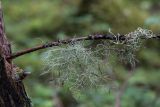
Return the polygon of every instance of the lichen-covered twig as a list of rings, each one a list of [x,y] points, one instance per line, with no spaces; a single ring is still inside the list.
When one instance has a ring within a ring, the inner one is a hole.
[[[97,40],[104,39],[115,40],[116,38],[110,34],[108,35],[100,35],[96,34],[98,35],[91,35],[84,37],[74,38],[66,40],[61,40],[55,41],[41,45],[31,48],[27,49],[24,50],[16,53],[13,53],[10,57],[9,55],[8,59],[13,59],[17,57],[21,56],[25,54],[33,52],[38,50],[43,49],[50,47],[57,46],[64,44],[74,43],[75,42],[87,40]],[[122,41],[123,40],[125,39],[123,35],[120,37]]]
[[[49,48],[47,47],[59,46],[63,44],[67,44],[76,42],[80,41],[89,40],[102,40],[102,39],[106,40],[104,39],[109,40],[117,40],[117,36],[119,41],[124,41],[126,40],[125,35],[120,35],[116,36],[111,34],[97,34],[95,35],[91,35],[84,37],[74,38],[66,40],[61,40],[55,41],[48,43],[33,47],[33,48],[26,49],[16,53],[13,53],[10,57],[9,55],[7,59],[13,59],[15,58],[23,55],[26,54],[42,49]],[[160,39],[160,35],[156,36],[155,36],[150,39]]]

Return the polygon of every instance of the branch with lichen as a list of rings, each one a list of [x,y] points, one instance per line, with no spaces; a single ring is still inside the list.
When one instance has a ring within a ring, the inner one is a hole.
[[[112,40],[117,42],[115,43],[120,42],[124,42],[130,40],[128,39],[133,40],[134,40],[135,37],[131,36],[133,35],[131,34],[135,32],[132,32],[131,33],[124,35],[119,35],[121,34],[114,35],[113,33],[109,34],[99,34],[91,35],[84,37],[74,38],[66,40],[61,40],[55,41],[48,43],[33,47],[33,48],[26,49],[19,52],[13,53],[10,57],[9,55],[7,59],[14,59],[18,57],[32,52],[43,49],[56,46],[59,46],[63,44],[76,43],[74,42],[89,40]],[[147,33],[148,33],[150,34],[144,34],[145,35],[150,35],[148,36],[143,36],[140,38],[143,39],[156,39],[160,40],[160,35],[153,36],[151,32],[148,29]],[[144,31],[147,31],[140,28],[138,28],[138,33],[143,33],[141,34],[144,35],[142,34],[147,32]],[[136,30],[135,33],[136,31],[137,32]]]
[[[50,82],[57,86],[61,86],[69,88],[72,92],[75,92],[85,89],[101,87],[106,87],[106,85],[109,85],[113,78],[112,75],[112,69],[109,64],[112,64],[112,59],[115,55],[117,57],[117,61],[121,62],[124,64],[128,64],[129,69],[135,69],[137,60],[135,54],[136,52],[140,50],[143,45],[142,46],[142,41],[146,40],[147,39],[158,39],[157,35],[156,37],[150,30],[139,28],[134,31],[124,35],[116,34],[109,32],[111,34],[105,35],[92,35],[85,37],[81,37],[72,39],[53,42],[52,42],[44,47],[48,47],[57,46],[48,50],[42,54],[42,59],[44,66],[44,72],[40,75],[48,74],[46,73],[51,73],[55,76],[54,77]],[[94,46],[94,50],[92,47],[88,47],[88,44],[85,44],[86,39],[87,40],[104,40],[100,42]],[[67,45],[60,46],[58,46],[62,44],[66,44]]]

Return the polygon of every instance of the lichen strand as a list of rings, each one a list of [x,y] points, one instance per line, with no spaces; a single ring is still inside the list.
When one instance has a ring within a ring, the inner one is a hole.
[[[143,39],[149,39],[154,37],[155,36],[151,30],[143,29],[139,27],[139,28],[136,29],[136,30],[125,35],[125,39],[126,37],[125,41],[121,42],[117,41],[117,43],[116,41],[117,45],[121,45],[123,47],[119,48],[122,50],[118,53],[117,51],[120,60],[126,63],[130,63],[132,69],[136,68],[135,67],[135,63],[137,62],[136,56],[135,58],[135,53],[140,50],[140,49],[142,45]]]
[[[129,63],[130,63],[132,67],[135,67],[135,63],[136,59],[134,53],[138,51],[140,48],[142,41],[142,39],[146,39],[151,38],[155,35],[149,30],[138,28],[138,29],[125,35],[126,40],[122,41],[121,42],[118,35],[114,35],[111,31],[110,33],[116,37],[116,41],[104,41],[103,43],[99,44],[93,49],[89,48],[85,48],[83,42],[80,42],[72,43],[68,45],[54,48],[49,50],[42,55],[42,60],[44,63],[45,68],[45,72],[43,73],[52,73],[54,77],[53,82],[56,86],[57,85],[68,87],[72,90],[79,90],[87,88],[95,88],[101,86],[105,86],[109,84],[111,79],[113,78],[110,78],[112,74],[112,70],[109,61],[110,58],[115,52],[118,57],[118,59],[124,62]]]
[[[65,47],[58,47],[55,49],[50,50],[44,53],[43,55],[43,59],[45,66],[47,70],[46,73],[49,72],[53,72],[55,77],[59,77],[53,81],[55,84],[62,85],[66,86],[73,90],[74,89],[81,89],[95,87],[106,84],[109,80],[107,71],[108,67],[107,63],[104,63],[103,60],[96,56],[95,55],[98,51],[95,52],[90,49],[86,49],[80,42],[78,43],[69,45]],[[101,65],[103,62],[103,66]]]

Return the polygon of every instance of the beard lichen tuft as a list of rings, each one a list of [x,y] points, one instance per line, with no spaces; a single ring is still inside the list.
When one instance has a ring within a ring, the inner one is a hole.
[[[109,30],[109,34],[110,33],[117,39],[113,41],[111,41],[111,43],[115,44],[111,46],[113,48],[112,53],[113,53],[117,54],[118,58],[121,62],[128,63],[130,63],[132,69],[136,68],[135,67],[136,62],[138,61],[135,56],[135,55],[140,49],[142,47],[143,39],[149,39],[153,37],[155,37],[155,36],[152,31],[147,29],[143,29],[139,27],[140,28],[138,28],[134,31],[124,35],[125,36],[125,40],[121,41],[119,37],[120,37],[120,34],[118,34],[116,35]]]
[[[97,87],[106,85],[110,80],[107,69],[109,69],[107,63],[104,63],[104,62],[101,58],[96,56],[97,51],[95,52],[89,48],[85,48],[82,43],[78,42],[77,43],[66,45],[68,46],[57,47],[53,49],[49,50],[43,54],[43,60],[45,65],[44,65],[46,70],[45,73],[50,72],[52,72],[55,78],[56,79],[52,81],[57,85],[67,87],[71,90],[81,90],[87,88],[95,88]]]
[[[148,39],[154,37],[154,34],[150,30],[139,28],[136,29],[136,30],[125,35],[125,40],[121,41],[119,37],[120,37],[120,34],[114,35],[111,31],[110,33],[117,38],[115,39],[117,40],[105,40],[93,48],[86,48],[84,42],[76,42],[66,45],[55,47],[47,51],[43,54],[42,60],[45,67],[45,72],[43,73],[52,73],[53,75],[53,79],[52,81],[55,85],[62,86],[69,88],[71,90],[77,90],[75,91],[82,90],[87,88],[91,88],[104,87],[112,83],[112,75],[113,77],[112,67],[110,63],[110,58],[114,55],[118,56],[118,60],[119,60],[125,63],[129,63],[131,65],[132,69],[136,67],[135,66],[137,60],[135,57],[135,53],[141,49],[143,39]]]

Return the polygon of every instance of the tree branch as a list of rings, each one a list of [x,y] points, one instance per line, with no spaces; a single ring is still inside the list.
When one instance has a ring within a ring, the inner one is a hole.
[[[76,42],[80,41],[89,40],[103,40],[101,39],[108,40],[116,40],[116,37],[110,34],[106,34],[102,35],[101,34],[97,34],[95,35],[91,35],[84,37],[74,38],[66,40],[61,40],[55,41],[48,43],[33,47],[33,48],[26,49],[16,53],[14,53],[10,56],[7,57],[7,59],[13,59],[20,56],[33,52],[39,50],[55,46],[59,46],[63,44],[67,44]],[[124,41],[126,39],[124,35],[120,35],[119,38],[120,41]],[[159,39],[160,41],[160,37],[159,35],[157,36],[150,39]]]

